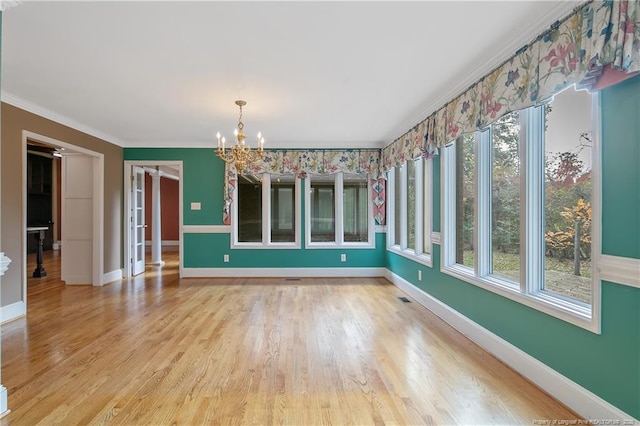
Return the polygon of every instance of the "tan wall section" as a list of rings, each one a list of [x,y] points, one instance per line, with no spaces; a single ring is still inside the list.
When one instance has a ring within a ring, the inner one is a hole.
[[[2,249],[12,262],[2,281],[0,300],[4,306],[23,300],[22,289],[24,266],[22,261],[24,252],[22,230],[23,204],[23,187],[22,132],[25,130],[70,144],[104,154],[104,274],[122,268],[122,251],[123,169],[123,149],[115,145],[5,103],[1,104],[1,189],[2,193],[1,206],[2,214],[1,221]]]

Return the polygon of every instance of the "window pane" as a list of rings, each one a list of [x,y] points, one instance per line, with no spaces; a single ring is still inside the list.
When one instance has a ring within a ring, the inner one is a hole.
[[[253,176],[238,175],[237,197],[238,213],[238,242],[262,242],[262,183]]]
[[[416,185],[415,178],[416,170],[415,161],[409,160],[407,163],[407,182],[406,186],[407,202],[406,216],[407,228],[407,248],[415,250],[415,238],[416,220],[415,216],[416,202]]]
[[[492,160],[491,169],[492,174],[491,193],[492,198],[491,209],[491,236],[492,250],[491,265],[493,274],[500,276],[516,283],[520,283],[520,206],[521,202],[520,185],[519,141],[520,125],[519,113],[516,111],[506,115],[491,125],[491,156]]]
[[[393,169],[394,179],[394,186],[393,190],[394,204],[394,216],[393,214],[394,222],[394,241],[392,241],[392,245],[400,245],[401,241],[401,223],[402,217],[401,215],[402,201],[401,193],[402,195],[401,176],[401,167],[396,167]]]
[[[591,96],[588,92],[575,90],[571,88],[555,96],[553,101],[545,110],[545,217],[545,290],[587,303],[591,303],[591,131]]]
[[[271,242],[295,242],[295,184],[294,177],[290,176],[271,176]]]
[[[432,200],[430,196],[431,192],[428,190],[431,186],[432,174],[431,164],[432,164],[431,160],[420,159],[423,163],[423,229],[423,246],[422,251],[426,254],[431,254],[431,225],[432,206],[431,204]]]
[[[345,174],[343,182],[343,202],[344,220],[343,225],[345,242],[368,242],[368,187],[367,176],[357,175],[349,175]]]
[[[311,218],[311,242],[335,242],[335,187],[334,176],[322,176],[311,180],[310,208]]]
[[[473,134],[467,134],[458,138],[455,143],[456,151],[456,263],[471,267],[474,267],[474,206],[475,202],[474,177],[475,172],[474,153],[474,146],[475,142]]]

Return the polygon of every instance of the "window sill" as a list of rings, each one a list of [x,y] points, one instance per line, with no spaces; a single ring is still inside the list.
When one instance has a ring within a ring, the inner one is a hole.
[[[387,250],[394,253],[421,264],[431,268],[433,267],[431,255],[428,254],[416,255],[413,250],[403,250],[398,246],[387,247]]]
[[[456,265],[451,266],[442,266],[441,271],[446,274],[494,293],[554,317],[595,333],[600,335],[600,329],[599,322],[595,318],[590,307],[581,306],[560,298],[554,297],[546,292],[539,292],[527,294],[521,292],[518,287],[507,284],[503,284],[496,280],[479,278],[473,275],[473,270],[467,267]]]
[[[267,244],[261,243],[244,243],[231,243],[231,249],[300,249],[301,247],[299,243],[271,243]]]
[[[341,244],[329,242],[310,242],[306,241],[305,244],[305,249],[375,249],[375,243],[371,242],[346,242]]]

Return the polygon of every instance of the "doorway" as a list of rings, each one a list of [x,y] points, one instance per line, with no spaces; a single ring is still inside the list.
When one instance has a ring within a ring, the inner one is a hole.
[[[179,276],[182,277],[182,180],[182,161],[124,161],[125,221],[124,238],[124,277],[134,276],[145,272],[149,266],[162,267],[161,254],[166,251],[178,251]],[[176,228],[167,233],[167,226]],[[151,259],[147,259],[150,250],[152,252]],[[176,206],[178,211],[172,213]],[[170,236],[168,241],[166,235]]]
[[[26,307],[26,295],[27,277],[32,275],[27,266],[27,238],[33,236],[26,233],[29,222],[27,203],[29,199],[29,190],[27,171],[29,146],[39,146],[47,149],[61,159],[61,164],[59,176],[60,194],[60,208],[58,209],[55,200],[59,199],[54,193],[57,189],[54,180],[58,180],[54,172],[50,183],[53,187],[50,191],[53,195],[52,218],[54,228],[59,221],[61,237],[52,229],[52,244],[60,249],[61,279],[67,284],[102,285],[103,267],[103,207],[104,155],[99,153],[42,135],[23,130],[22,145],[22,160],[23,180],[22,184],[23,202],[22,210],[23,260],[23,296]],[[48,189],[46,181],[40,189]],[[60,211],[59,218],[53,211]]]

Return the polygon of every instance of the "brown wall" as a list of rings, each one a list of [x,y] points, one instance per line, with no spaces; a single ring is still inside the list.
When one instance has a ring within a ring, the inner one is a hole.
[[[161,218],[161,232],[163,241],[179,241],[179,200],[178,196],[179,188],[179,181],[170,179],[165,177],[160,177],[160,184]],[[145,240],[151,241],[152,207],[152,177],[147,173],[145,173],[145,223],[148,225],[145,229]]]
[[[2,280],[2,285],[0,299],[3,306],[23,300],[22,287],[24,268],[22,260],[24,251],[22,230],[23,204],[23,187],[22,132],[25,130],[104,154],[104,274],[122,268],[123,152],[122,148],[97,138],[2,102],[1,109],[1,179],[1,222],[2,250],[12,261]]]

